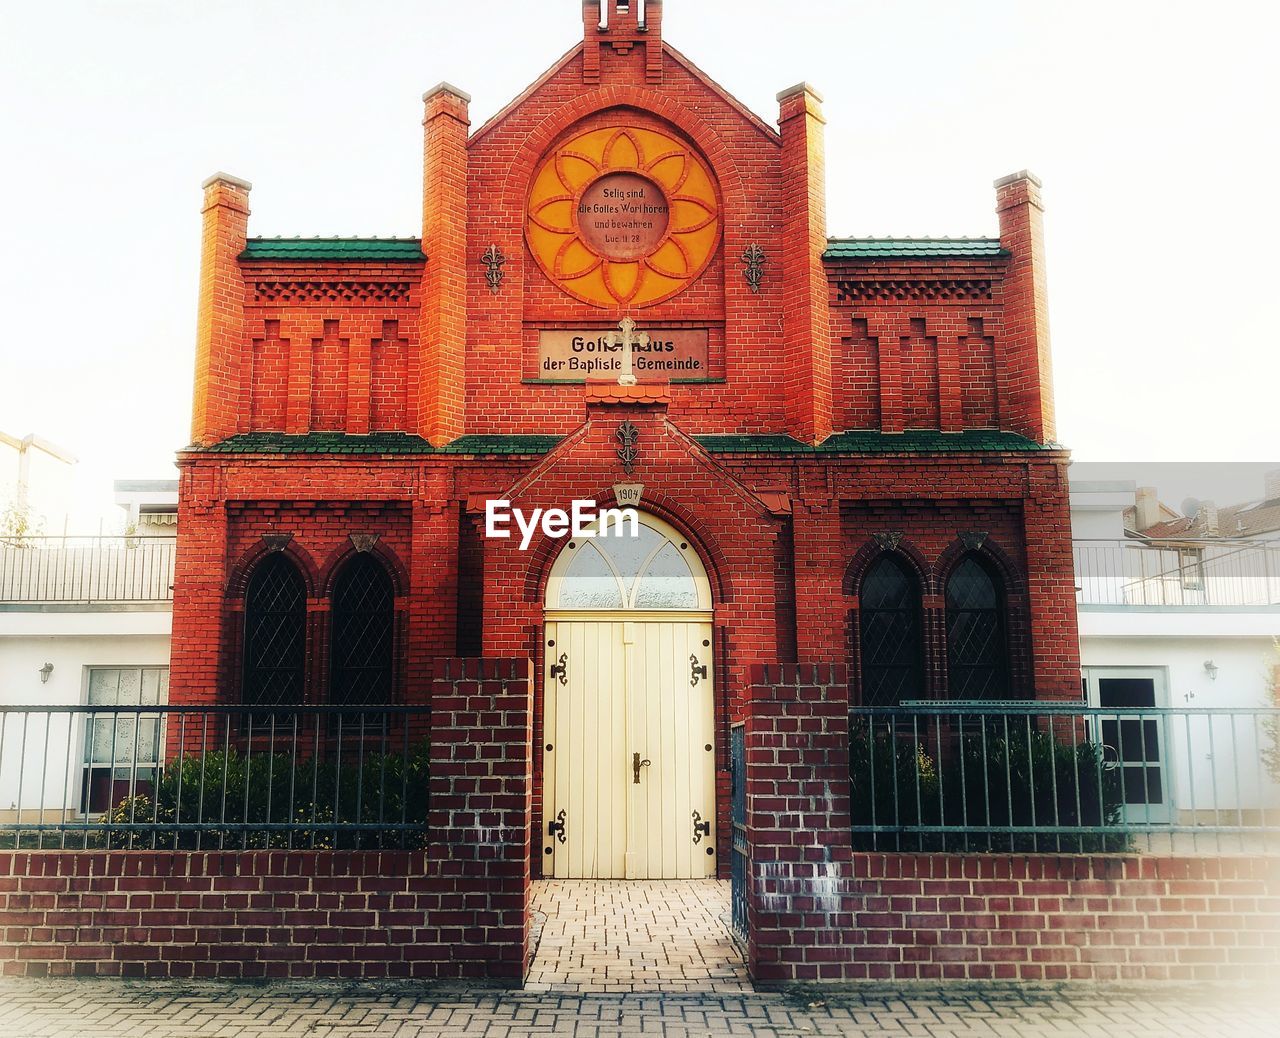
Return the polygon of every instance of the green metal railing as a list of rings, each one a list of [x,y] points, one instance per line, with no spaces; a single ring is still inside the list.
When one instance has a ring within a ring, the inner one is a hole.
[[[253,849],[286,848],[345,849],[417,848],[425,845],[429,784],[429,708],[425,706],[216,706],[136,705],[0,706],[0,849]]]
[[[852,840],[855,850],[1037,852],[1280,853],[1280,709],[1123,707],[1019,702],[990,703],[922,703],[850,710],[850,735]]]

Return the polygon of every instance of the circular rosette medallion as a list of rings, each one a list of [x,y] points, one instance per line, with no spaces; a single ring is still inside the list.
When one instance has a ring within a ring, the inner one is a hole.
[[[553,282],[575,298],[605,308],[653,305],[683,290],[704,271],[715,252],[720,232],[720,206],[712,173],[688,145],[668,135],[648,129],[614,127],[589,131],[565,142],[541,162],[533,178],[527,209],[526,240],[537,263]]]

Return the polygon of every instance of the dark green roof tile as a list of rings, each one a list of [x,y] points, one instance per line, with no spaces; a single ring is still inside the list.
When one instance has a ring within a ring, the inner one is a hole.
[[[419,238],[316,238],[250,238],[239,258],[244,261],[265,260],[312,262],[316,261],[407,262],[421,262],[426,259]]]
[[[705,435],[695,438],[709,453],[753,453],[809,455],[903,453],[943,453],[980,451],[1021,452],[1054,449],[1052,445],[1040,445],[1018,434],[993,430],[968,430],[956,433],[945,433],[929,430],[913,430],[893,435],[876,431],[855,431],[836,433],[817,446],[807,445],[787,435]]]
[[[334,432],[317,432],[304,435],[259,432],[236,435],[206,448],[194,447],[189,450],[218,453],[259,454],[427,455],[438,454],[461,455],[539,455],[547,453],[560,442],[561,437],[548,435],[510,436],[488,435],[465,436],[442,447],[434,447],[424,438],[410,434],[386,432],[360,436]]]
[[[424,438],[411,434],[386,432],[360,436],[334,432],[315,432],[303,435],[260,432],[236,435],[211,446],[186,448],[198,452],[270,455],[297,454],[348,455],[547,455],[562,439],[554,435],[468,435],[441,447],[434,447]],[[1018,434],[991,430],[970,430],[953,434],[928,430],[913,430],[895,435],[872,431],[837,432],[815,448],[784,434],[713,434],[694,437],[711,454],[759,454],[813,456],[847,454],[991,452],[1027,452],[1057,448],[1053,445],[1040,445]]]
[[[826,260],[846,260],[965,257],[970,258],[998,257],[1006,255],[998,239],[988,238],[831,238],[824,256]]]

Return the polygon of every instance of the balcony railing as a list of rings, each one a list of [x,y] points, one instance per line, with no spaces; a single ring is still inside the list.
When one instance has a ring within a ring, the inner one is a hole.
[[[1280,709],[1107,707],[1041,702],[939,703],[854,709],[849,713],[853,845],[856,850],[1000,852],[1280,853]]]
[[[0,603],[62,603],[91,605],[121,603],[159,603],[172,601],[176,537],[169,536],[39,537],[0,538]]]
[[[1078,600],[1081,605],[1144,607],[1280,607],[1280,541],[1218,540],[1155,542],[1136,540],[1075,540],[1073,548]]]
[[[280,848],[345,849],[417,848],[425,845],[429,783],[429,708],[425,706],[180,706],[154,705],[0,706],[0,849],[257,849]]]

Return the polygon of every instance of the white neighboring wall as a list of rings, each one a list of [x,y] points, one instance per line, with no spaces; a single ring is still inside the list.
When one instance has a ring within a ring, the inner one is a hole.
[[[0,612],[0,707],[31,706],[36,712],[26,714],[24,747],[23,712],[6,712],[0,746],[0,817],[11,818],[22,781],[22,811],[62,808],[65,798],[74,806],[79,794],[84,752],[83,723],[79,720],[69,727],[70,715],[39,714],[39,706],[85,704],[89,669],[95,667],[167,667],[169,663],[171,612],[119,612],[37,613]],[[41,683],[40,670],[47,663],[54,664],[47,683]]]
[[[1269,706],[1269,680],[1278,655],[1270,637],[1156,637],[1138,638],[1086,636],[1081,639],[1082,665],[1087,668],[1158,668],[1164,672],[1168,701],[1158,705],[1176,708],[1242,708],[1255,711]],[[1181,811],[1206,810],[1216,802],[1220,808],[1280,808],[1280,786],[1265,772],[1259,750],[1273,745],[1276,736],[1257,725],[1253,716],[1243,715],[1233,720],[1220,716],[1214,719],[1211,742],[1207,718],[1194,719],[1189,726],[1180,721],[1172,722],[1166,735],[1175,808]],[[1211,678],[1204,665],[1209,660],[1218,668],[1216,678]]]

